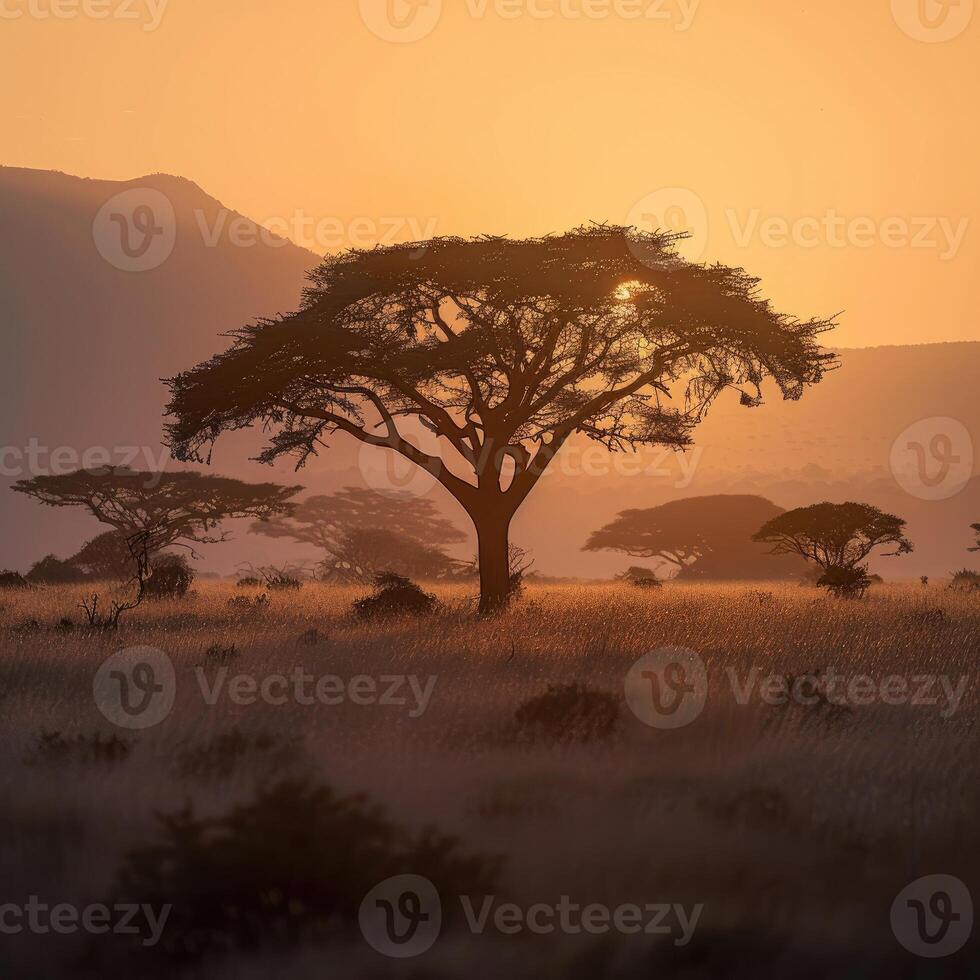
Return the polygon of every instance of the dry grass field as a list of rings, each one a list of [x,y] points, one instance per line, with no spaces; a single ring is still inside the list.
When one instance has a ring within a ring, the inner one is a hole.
[[[935,585],[880,585],[861,601],[834,600],[812,588],[780,585],[670,585],[655,591],[615,585],[529,586],[521,600],[497,619],[477,620],[465,589],[433,587],[442,603],[435,616],[360,623],[348,612],[359,591],[308,584],[301,591],[273,592],[266,603],[229,583],[202,582],[185,601],[144,603],[113,634],[84,629],[78,589],[48,589],[0,594],[0,772],[0,873],[5,895],[84,907],[118,895],[134,851],[161,840],[160,818],[190,805],[197,818],[224,816],[271,787],[329,785],[338,795],[363,794],[410,834],[428,826],[458,839],[458,853],[484,856],[498,902],[557,904],[563,895],[579,903],[703,906],[689,943],[669,935],[471,932],[462,916],[447,912],[441,939],[424,955],[402,961],[377,954],[343,915],[303,933],[280,935],[278,912],[306,921],[303,905],[273,894],[256,949],[232,942],[201,957],[179,954],[181,904],[199,883],[174,896],[174,916],[155,949],[113,936],[5,935],[0,943],[5,976],[412,977],[914,977],[975,975],[965,952],[947,960],[919,959],[900,948],[888,921],[892,901],[910,881],[936,872],[980,882],[976,827],[980,770],[975,664],[980,644],[980,599]],[[703,658],[710,679],[704,709],[689,725],[671,730],[652,727],[633,714],[623,696],[628,670],[641,656],[664,646],[688,647]],[[100,663],[122,648],[161,649],[175,665],[173,709],[153,728],[127,730],[109,723],[97,704],[92,685]],[[753,667],[764,675],[800,676],[819,669],[851,677],[903,677],[922,702],[849,704],[739,702],[735,692]],[[574,684],[615,698],[615,715],[597,728],[545,719],[535,727],[517,709],[551,687]],[[317,863],[325,848],[357,850],[341,834],[327,842],[289,806],[263,811],[261,836],[289,868]],[[297,667],[310,677],[373,678],[345,689],[343,704],[302,703],[278,681],[248,705],[229,696],[234,677],[289,677]],[[359,878],[352,872],[340,905],[360,902]],[[444,907],[459,909],[458,896],[442,894]]]

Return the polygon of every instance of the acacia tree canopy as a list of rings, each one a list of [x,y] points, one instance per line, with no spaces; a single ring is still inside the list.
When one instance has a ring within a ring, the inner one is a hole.
[[[445,546],[463,541],[467,538],[454,524],[443,516],[431,500],[403,492],[384,493],[364,488],[348,487],[334,494],[310,497],[296,504],[290,514],[253,524],[252,532],[275,538],[284,538],[318,547],[326,554],[320,567],[327,578],[340,581],[372,581],[375,575],[384,570],[416,578],[443,578],[455,571],[454,561],[442,550]]]
[[[850,502],[838,504],[824,502],[784,513],[767,522],[754,536],[755,540],[772,545],[773,554],[793,553],[813,562],[826,571],[832,569],[854,569],[877,548],[894,545],[896,550],[884,553],[891,556],[910,553],[914,546],[904,535],[905,521],[868,504]]]
[[[86,508],[101,522],[110,526],[127,542],[139,537],[141,551],[151,556],[168,547],[179,545],[193,549],[193,544],[216,543],[228,536],[218,528],[226,519],[248,517],[264,519],[289,511],[289,499],[303,487],[272,484],[252,484],[229,478],[190,471],[159,473],[136,472],[126,467],[107,467],[94,470],[82,470],[67,474],[43,475],[15,483],[12,489],[53,507],[77,506]]]
[[[806,386],[818,382],[834,357],[818,346],[817,337],[834,324],[825,320],[800,321],[774,311],[757,292],[757,281],[738,268],[689,264],[675,253],[676,235],[591,225],[562,235],[519,241],[488,237],[469,240],[450,238],[330,256],[313,274],[298,313],[242,327],[229,350],[171,380],[169,441],[177,458],[201,460],[220,433],[262,423],[274,431],[262,461],[294,453],[300,464],[340,432],[373,446],[391,449],[432,472],[474,520],[480,544],[481,607],[488,611],[505,602],[510,585],[507,564],[509,525],[518,508],[569,437],[578,431],[614,451],[650,444],[685,446],[710,403],[725,389],[734,389],[746,407],[761,403],[763,379],[771,378],[785,398],[799,398]],[[427,453],[406,437],[402,420],[417,419],[440,439],[440,455]]]
[[[591,534],[583,549],[587,551],[612,550],[636,557],[655,558],[673,565],[681,578],[723,579],[768,579],[799,578],[806,566],[799,558],[773,555],[762,545],[753,541],[753,535],[764,522],[784,512],[765,497],[753,495],[722,494],[680,499],[656,507],[622,511],[615,519]]]
[[[295,504],[290,513],[252,524],[251,531],[273,538],[287,538],[301,543],[314,545],[328,551],[333,550],[340,535],[353,530],[385,529],[435,546],[444,546],[464,541],[466,536],[450,521],[443,516],[432,501],[403,491],[386,493],[364,488],[348,487],[333,494],[313,496]]]

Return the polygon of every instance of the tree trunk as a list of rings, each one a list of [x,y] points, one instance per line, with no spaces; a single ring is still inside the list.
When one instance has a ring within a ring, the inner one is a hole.
[[[479,611],[481,615],[492,614],[501,610],[507,603],[510,593],[509,554],[509,529],[510,519],[495,516],[489,517],[474,517],[478,538],[478,552],[481,593]]]

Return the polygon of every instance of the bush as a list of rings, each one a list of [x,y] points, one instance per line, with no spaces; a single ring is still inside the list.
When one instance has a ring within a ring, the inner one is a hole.
[[[0,573],[0,589],[9,590],[30,588],[30,583],[19,573],[8,570],[2,570]]]
[[[980,590],[980,573],[964,568],[954,573],[950,583],[950,588],[963,591],[973,591]]]
[[[85,765],[110,765],[125,761],[131,755],[134,745],[134,741],[121,738],[116,733],[106,736],[99,732],[88,735],[82,734],[67,738],[59,732],[42,732],[38,737],[35,745],[27,760],[29,764],[36,765],[46,764],[53,765],[73,763]]]
[[[861,598],[873,583],[865,568],[860,566],[854,567],[833,567],[826,569],[817,581],[817,585],[826,589],[839,598]]]
[[[356,601],[353,605],[353,613],[359,618],[365,619],[380,616],[409,615],[429,615],[435,610],[437,603],[435,596],[425,592],[418,586],[405,577],[392,573],[381,573],[374,578],[375,590],[372,595]]]
[[[83,571],[69,561],[63,561],[52,555],[48,555],[33,565],[25,578],[30,584],[41,585],[56,585],[77,584],[85,581],[86,577]]]
[[[183,555],[165,554],[153,563],[150,576],[146,584],[146,596],[152,599],[174,599],[186,597],[194,579],[194,572]]]
[[[191,807],[162,818],[161,839],[128,854],[113,900],[172,905],[173,910],[158,950],[174,957],[195,958],[209,952],[308,942],[355,935],[359,909],[364,896],[377,884],[398,874],[415,873],[430,879],[442,896],[493,894],[500,866],[500,858],[458,853],[458,841],[429,829],[415,835],[389,820],[382,809],[361,796],[338,796],[329,785],[293,778],[259,789],[255,799],[213,819],[196,817]]]
[[[605,739],[611,736],[617,727],[620,716],[619,701],[613,695],[576,684],[549,687],[546,692],[523,703],[515,713],[515,720],[521,735],[528,738],[586,742]]]
[[[257,577],[253,576],[247,576],[236,581],[236,588],[263,588],[265,583]]]
[[[631,586],[641,588],[658,588],[662,587],[662,583],[653,570],[642,566],[632,566],[625,572],[618,576],[617,579]]]

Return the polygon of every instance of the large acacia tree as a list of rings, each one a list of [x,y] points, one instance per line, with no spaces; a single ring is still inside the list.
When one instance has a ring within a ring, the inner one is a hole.
[[[675,254],[676,235],[592,225],[561,235],[528,240],[440,238],[426,243],[353,251],[329,258],[313,273],[299,312],[242,327],[228,350],[171,380],[169,439],[177,458],[202,460],[219,434],[260,423],[273,432],[261,459],[269,463],[283,454],[296,454],[300,464],[340,432],[375,447],[394,451],[430,471],[469,514],[478,534],[482,612],[497,609],[509,595],[508,535],[513,516],[567,440],[577,432],[614,451],[654,444],[684,448],[709,404],[726,389],[734,389],[746,407],[761,403],[763,381],[770,377],[785,398],[798,399],[807,385],[818,382],[833,357],[816,343],[831,321],[797,319],[775,312],[757,292],[757,281],[738,268],[690,264]],[[426,451],[406,435],[416,419],[439,438],[439,453]]]

